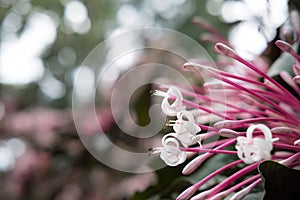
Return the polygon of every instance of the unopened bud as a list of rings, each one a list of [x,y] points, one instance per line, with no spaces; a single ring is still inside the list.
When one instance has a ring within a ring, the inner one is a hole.
[[[191,174],[193,172],[207,159],[210,155],[209,153],[204,153],[206,154],[200,155],[198,156],[188,163],[184,168],[182,172],[185,175]]]
[[[219,130],[218,134],[219,133],[221,136],[228,138],[234,138],[238,136],[239,134],[239,133],[230,129],[227,129],[226,128]]]
[[[235,58],[237,54],[235,51],[226,45],[222,43],[217,43],[215,46],[216,51],[221,54],[227,56],[231,58]]]
[[[277,40],[275,43],[277,47],[278,47],[283,51],[289,52],[289,53],[293,51],[294,51],[292,46],[288,43],[284,41],[280,40]]]

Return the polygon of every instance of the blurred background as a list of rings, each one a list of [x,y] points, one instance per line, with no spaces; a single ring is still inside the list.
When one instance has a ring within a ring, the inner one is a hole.
[[[198,41],[214,58],[213,47],[209,42],[209,36],[192,22],[192,17],[200,16],[210,23],[241,53],[250,59],[266,51],[269,42],[279,37],[279,28],[288,22],[288,0],[282,0],[247,0],[233,1],[217,0],[203,1],[169,0],[138,1],[118,0],[0,0],[0,167],[0,199],[65,200],[88,199],[92,200],[121,199],[142,199],[155,194],[151,199],[169,199],[174,195],[171,191],[180,191],[188,184],[189,180],[184,179],[186,184],[169,184],[173,177],[179,176],[181,168],[165,168],[153,173],[133,174],[119,172],[101,164],[84,148],[78,136],[72,117],[72,95],[74,81],[84,59],[95,46],[106,39],[124,31],[142,27],[161,27],[176,30]],[[97,111],[98,121],[112,137],[124,137],[112,119],[110,109],[100,102]],[[135,111],[138,117],[138,123],[147,125],[147,113],[143,105],[150,100],[149,88],[143,88],[146,92],[136,97]],[[87,115],[81,123],[82,129],[88,134],[97,133],[98,129],[91,124]],[[119,70],[113,74],[116,80],[123,70],[131,67],[130,63],[120,63]],[[87,80],[93,79],[96,73],[88,68],[83,69]],[[109,44],[111,53],[118,50],[121,44]],[[84,96],[90,92],[82,88],[78,93]],[[161,178],[160,174],[169,174],[169,179]],[[141,62],[142,58],[134,57],[135,63]],[[137,196],[147,190],[144,198]],[[127,45],[135,45],[134,39]],[[198,37],[202,34],[202,40]]]

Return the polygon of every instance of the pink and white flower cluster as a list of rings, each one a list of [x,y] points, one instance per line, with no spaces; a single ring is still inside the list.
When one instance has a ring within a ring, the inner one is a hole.
[[[167,124],[173,127],[173,132],[162,137],[162,148],[156,148],[153,152],[159,152],[162,160],[169,166],[174,166],[184,163],[190,155],[194,158],[185,165],[182,173],[186,175],[193,173],[206,160],[216,154],[231,154],[236,156],[236,160],[220,168],[187,189],[180,194],[177,199],[222,199],[229,196],[233,200],[242,198],[262,181],[259,174],[254,175],[249,173],[257,169],[258,165],[265,160],[272,160],[293,168],[300,167],[300,132],[299,128],[300,122],[300,86],[300,56],[296,53],[291,45],[280,40],[275,43],[280,49],[288,53],[296,59],[293,67],[294,77],[283,70],[279,75],[289,89],[273,79],[258,65],[241,57],[230,47],[223,43],[216,43],[215,50],[221,55],[231,59],[231,67],[246,67],[243,74],[228,72],[225,67],[221,70],[209,66],[205,66],[200,63],[185,63],[183,69],[187,71],[199,72],[199,76],[204,75],[209,76],[218,82],[206,83],[201,86],[194,85],[195,91],[190,91],[183,86],[169,86],[166,92],[159,85],[154,94],[163,97],[161,108],[166,115],[172,117],[177,116],[177,120],[170,120]],[[219,174],[242,163],[246,166],[208,190],[203,191],[200,187]],[[211,104],[218,105],[212,108]],[[213,91],[213,95],[209,94]]]

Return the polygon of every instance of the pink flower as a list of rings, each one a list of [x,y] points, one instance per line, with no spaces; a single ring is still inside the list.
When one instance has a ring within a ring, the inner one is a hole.
[[[187,151],[194,154],[205,153],[196,156],[183,168],[183,175],[193,173],[204,161],[216,154],[230,154],[235,155],[237,160],[222,167],[182,192],[177,199],[218,199],[222,199],[237,191],[231,199],[240,199],[247,194],[256,186],[262,182],[259,174],[245,176],[250,172],[256,169],[262,160],[272,160],[293,167],[299,167],[300,147],[299,148],[300,134],[299,128],[300,122],[300,101],[295,95],[300,95],[300,89],[298,85],[300,73],[300,58],[289,44],[282,41],[275,42],[279,48],[289,53],[295,58],[294,77],[285,72],[280,73],[281,78],[293,89],[293,93],[284,87],[252,63],[242,58],[230,47],[222,43],[217,43],[215,47],[217,52],[242,64],[252,71],[256,76],[229,72],[200,64],[188,63],[183,66],[184,71],[197,70],[219,81],[218,83],[206,84],[202,87],[209,86],[219,98],[210,97],[209,92],[197,93],[181,88],[171,87],[162,103],[162,109],[168,107],[166,114],[170,116],[177,116],[177,120],[173,126],[175,133],[166,134],[163,138],[163,149],[160,156],[169,166],[175,166],[184,163]],[[193,196],[203,184],[222,172],[241,163],[247,165],[210,189]],[[196,147],[193,139],[197,138],[198,142],[216,137],[223,136],[216,141],[212,141]],[[211,123],[198,123],[202,120],[196,120],[204,113],[212,119]],[[237,151],[226,150],[226,148],[234,145]],[[165,103],[170,98],[174,100],[173,104]],[[230,185],[237,180],[243,180],[235,185]],[[209,105],[213,104],[219,105],[214,109]],[[202,91],[207,91],[207,87]]]

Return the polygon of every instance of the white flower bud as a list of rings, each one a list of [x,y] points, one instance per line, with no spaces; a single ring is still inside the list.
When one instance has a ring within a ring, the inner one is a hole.
[[[273,149],[272,140],[272,134],[269,128],[265,125],[261,124],[256,124],[258,125],[252,125],[248,128],[246,133],[246,137],[242,136],[237,137],[237,142],[236,146],[235,146],[238,152],[238,157],[242,160],[247,164],[249,164],[265,159],[270,159],[271,157],[271,150]],[[257,138],[253,138],[253,133],[255,129],[259,129],[263,132],[264,136],[264,139],[256,137]]]

